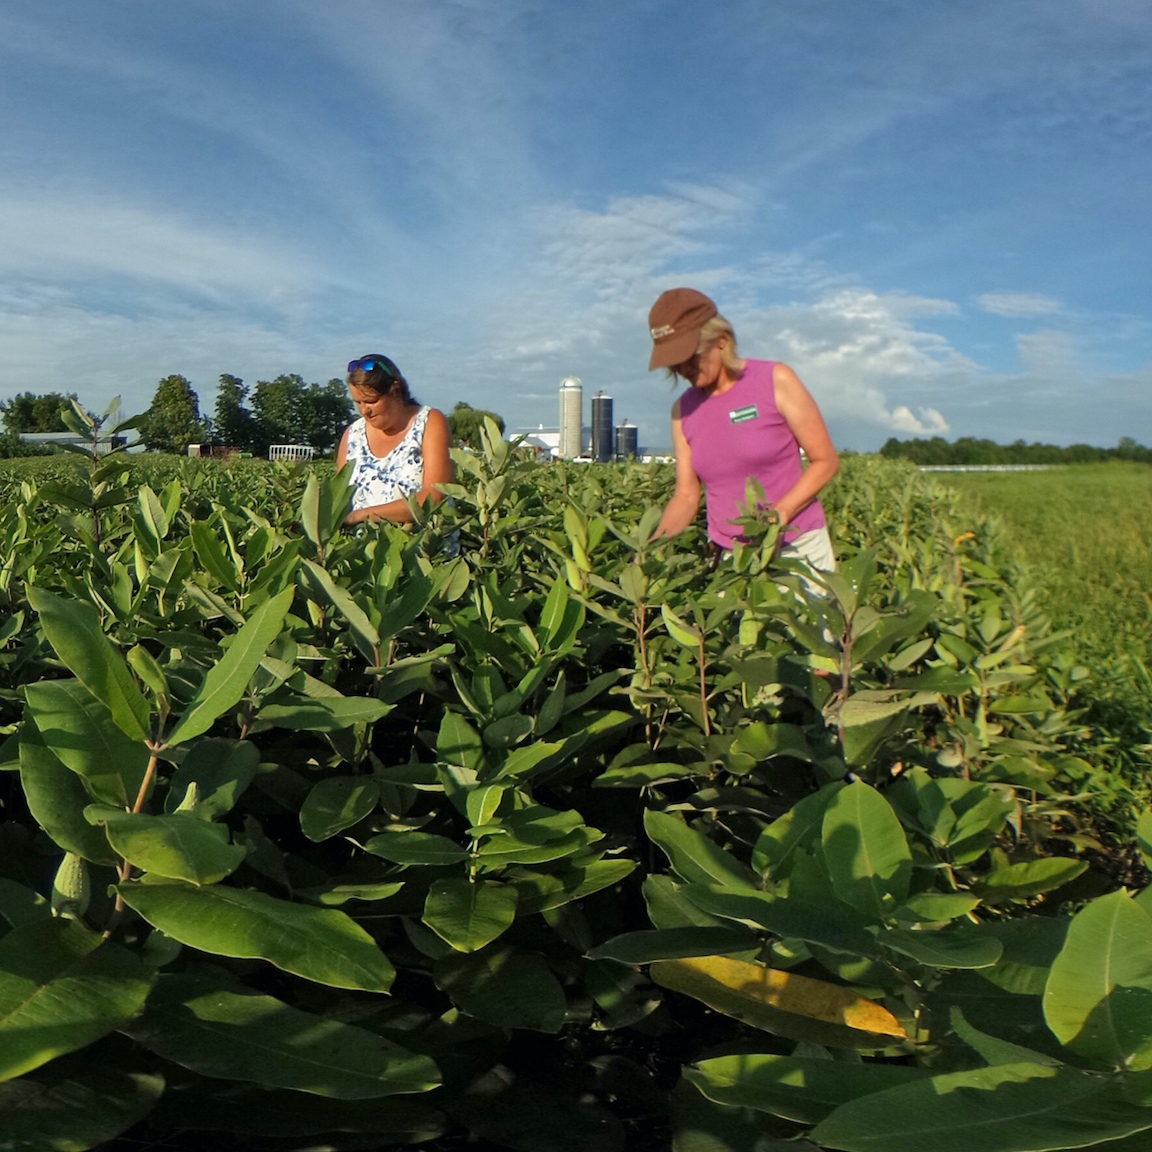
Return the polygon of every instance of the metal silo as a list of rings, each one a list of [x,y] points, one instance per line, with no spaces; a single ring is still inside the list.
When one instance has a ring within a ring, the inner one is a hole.
[[[616,429],[616,460],[635,459],[638,455],[638,428],[624,420]]]
[[[591,401],[592,443],[591,456],[593,461],[601,463],[609,462],[613,455],[613,398],[600,391]]]
[[[568,377],[561,381],[559,393],[559,440],[557,455],[566,458],[574,458],[582,455],[582,381],[575,377]]]

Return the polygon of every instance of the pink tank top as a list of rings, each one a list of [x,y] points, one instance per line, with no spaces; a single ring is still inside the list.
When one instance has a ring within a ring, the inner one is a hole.
[[[798,443],[776,405],[774,383],[775,362],[748,359],[742,376],[727,393],[709,396],[692,387],[680,399],[682,428],[691,450],[693,468],[706,489],[707,526],[710,539],[725,549],[741,536],[739,526],[730,521],[740,514],[739,506],[745,502],[747,479],[755,477],[763,488],[769,505],[784,496],[800,478],[803,471]],[[817,499],[796,515],[785,531],[786,540],[827,524],[822,506]]]

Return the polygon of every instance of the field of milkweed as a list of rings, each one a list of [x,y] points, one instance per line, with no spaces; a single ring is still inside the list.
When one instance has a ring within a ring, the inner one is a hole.
[[[775,556],[776,527],[751,515],[732,561],[710,567],[699,527],[672,541],[651,539],[673,479],[667,467],[538,465],[489,431],[482,452],[459,452],[450,502],[420,512],[416,527],[341,528],[351,493],[332,469],[114,456],[13,462],[0,473],[0,1138],[3,1148],[440,1149],[466,1147],[551,1151],[841,1149],[851,1152],[1019,1152],[1081,1148],[1137,1152],[1152,1130],[1151,819],[1138,753],[1119,758],[1106,713],[1092,714],[1094,672],[1075,635],[1060,631],[1003,527],[966,499],[900,463],[850,456],[826,500],[842,566],[817,598]]]

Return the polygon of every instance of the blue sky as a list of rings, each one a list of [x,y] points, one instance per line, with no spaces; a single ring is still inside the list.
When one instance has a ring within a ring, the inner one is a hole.
[[[873,450],[892,434],[1114,444],[1124,434],[1152,443],[1152,230],[1147,219],[1152,172],[1152,10],[1141,0],[721,0],[708,6],[675,0],[244,0],[133,0],[6,0],[0,11],[0,394],[73,388],[90,409],[121,393],[125,413],[145,408],[161,376],[188,375],[209,414],[221,372],[253,382],[290,371],[323,382],[368,350],[391,354],[423,400],[449,410],[457,400],[498,410],[512,427],[556,423],[559,380],[578,375],[588,396],[603,388],[648,444],[668,444],[669,381],[647,371],[646,311],[662,289],[683,284],[709,292],[736,326],[742,354],[790,362],[818,399],[838,447]]]

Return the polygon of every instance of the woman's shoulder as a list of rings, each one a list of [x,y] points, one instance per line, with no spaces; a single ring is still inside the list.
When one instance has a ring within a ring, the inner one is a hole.
[[[771,381],[777,369],[780,365],[779,361],[749,358],[744,359],[745,366],[740,378],[759,381]]]
[[[442,411],[436,408],[428,406],[423,406],[417,418],[417,422],[421,428],[423,441],[428,445],[430,436],[433,442],[443,441],[447,445],[450,439],[450,427],[446,417]]]
[[[672,412],[674,419],[682,419],[691,416],[700,406],[706,396],[696,388],[689,386],[674,402]]]

